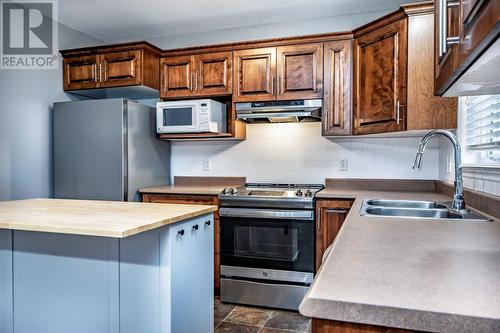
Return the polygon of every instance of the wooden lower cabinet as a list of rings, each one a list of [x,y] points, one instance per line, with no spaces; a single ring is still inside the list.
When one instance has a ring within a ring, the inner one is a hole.
[[[322,262],[322,258],[325,251],[334,241],[338,233],[353,202],[352,200],[337,200],[321,199],[316,202],[316,261],[315,265],[316,271],[320,268]]]
[[[312,333],[407,333],[418,332],[416,331],[393,328],[378,326],[363,324],[352,323],[320,319],[312,318]]]
[[[218,196],[189,195],[165,194],[153,194],[143,193],[142,198],[143,202],[160,203],[183,204],[214,205],[218,206],[219,204]],[[214,282],[215,294],[219,295],[220,279],[220,220],[218,212],[217,210],[214,214]]]

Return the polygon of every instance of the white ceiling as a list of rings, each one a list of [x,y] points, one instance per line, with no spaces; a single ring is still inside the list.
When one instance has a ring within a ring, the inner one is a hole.
[[[180,1],[160,0],[62,0],[59,3],[59,21],[63,24],[105,42],[114,42],[128,40],[138,40],[163,37],[194,34],[198,33],[263,25],[286,21],[331,17],[397,9],[400,4],[410,2],[406,0],[241,0],[186,0]]]

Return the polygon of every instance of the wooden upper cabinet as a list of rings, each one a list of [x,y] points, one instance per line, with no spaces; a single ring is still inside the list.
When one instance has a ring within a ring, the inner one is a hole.
[[[276,61],[276,48],[258,48],[260,49],[243,50],[234,52],[234,78],[235,82],[233,94],[233,102],[256,101],[276,100],[275,89]]]
[[[322,136],[343,135],[348,135],[352,134],[352,40],[345,40],[343,41],[337,41],[324,44],[324,92],[322,114]]]
[[[460,9],[459,6],[447,6],[447,1],[443,0],[437,0],[435,3],[435,35],[436,45],[434,54],[435,56],[435,88],[437,93],[441,94],[441,89],[453,74],[458,64],[458,44],[454,42],[447,42],[446,39],[450,37],[454,38],[459,35],[459,13]],[[458,3],[461,1],[457,1],[454,3]],[[442,19],[446,16],[445,20]]]
[[[359,35],[355,40],[354,111],[354,134],[368,134],[401,131],[405,129],[406,92],[407,40],[407,20],[403,18],[399,20]]]
[[[486,74],[498,71],[497,64],[493,61],[480,61],[479,59],[490,50],[492,50],[490,55],[495,56],[495,45],[497,45],[500,34],[500,0],[435,0],[435,38],[437,46],[435,52],[435,95],[462,96],[488,94],[495,90],[498,83],[496,76],[490,76]]]
[[[74,91],[90,97],[101,98],[106,98],[105,89],[97,90],[99,88],[124,87],[123,91],[127,91],[126,97],[146,98],[158,96],[159,84],[159,58],[160,50],[147,42],[132,43],[67,50],[60,51],[63,57],[64,68],[63,73],[65,91]],[[142,86],[138,89],[134,90],[133,86]]]
[[[161,98],[175,98],[200,96],[207,97],[223,95],[230,95],[232,92],[232,52],[218,52],[194,55],[167,57],[161,59]]]
[[[317,43],[315,44],[310,44],[287,46],[277,48],[277,100],[302,99],[309,99],[322,98],[323,88],[323,43]]]
[[[406,114],[407,118],[407,130],[438,129],[451,129],[457,127],[457,99],[434,96],[434,17],[431,5],[429,10],[424,13],[420,12],[415,14],[409,13],[408,22],[408,63],[407,110]]]
[[[90,89],[96,87],[99,79],[98,75],[98,56],[94,55],[88,56],[76,56],[64,58],[64,90],[67,91],[81,89]]]
[[[136,85],[141,83],[142,75],[142,51],[138,50],[134,50],[130,51],[126,51],[102,54],[100,63],[102,74],[101,86],[106,87],[117,86]]]
[[[177,97],[188,97],[194,95],[194,72],[195,60],[193,56],[180,56],[176,57],[172,57],[162,58],[160,62],[161,74],[161,87],[160,94],[162,98]]]
[[[205,95],[209,96],[218,95],[230,95],[232,92],[232,52],[219,52],[217,53],[210,53],[198,55],[196,57],[196,67],[195,78],[196,82],[195,86],[197,95]]]

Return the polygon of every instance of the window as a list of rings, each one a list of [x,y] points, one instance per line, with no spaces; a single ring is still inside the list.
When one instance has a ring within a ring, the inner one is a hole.
[[[496,166],[500,167],[500,95],[484,95],[480,96],[472,96],[460,98],[460,136],[464,152],[464,164],[484,166]]]

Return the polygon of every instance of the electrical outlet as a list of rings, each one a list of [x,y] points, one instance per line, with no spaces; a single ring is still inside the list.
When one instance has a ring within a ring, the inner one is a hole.
[[[339,162],[338,170],[341,171],[348,171],[348,160],[346,157],[345,159],[341,159]]]
[[[205,159],[207,160],[203,160],[203,170],[206,171],[211,171],[212,169],[212,161],[209,159]]]

